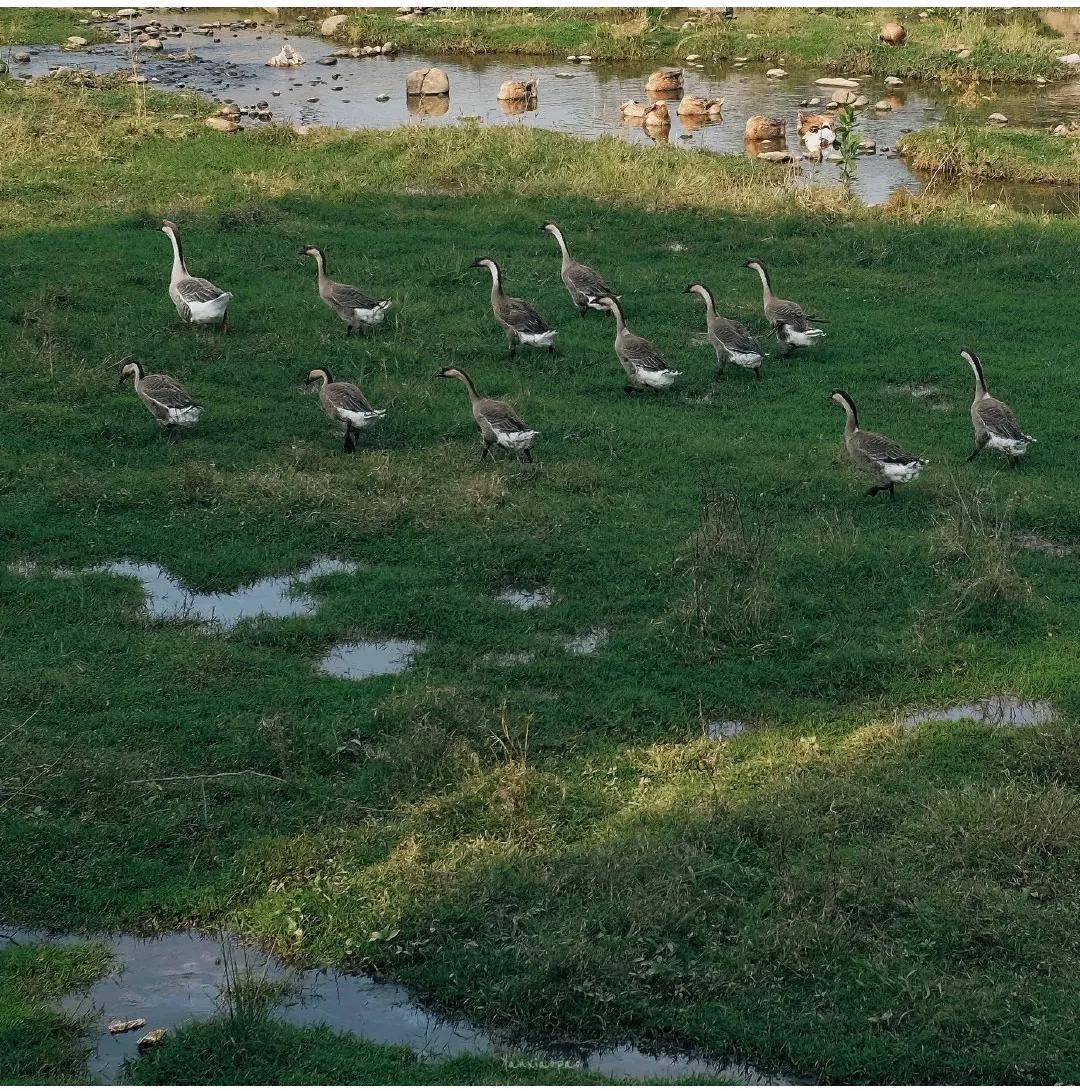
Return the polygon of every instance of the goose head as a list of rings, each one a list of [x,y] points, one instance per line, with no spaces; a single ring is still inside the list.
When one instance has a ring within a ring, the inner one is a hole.
[[[684,289],[684,294],[697,294],[703,298],[709,298],[710,294],[708,289],[705,286],[698,282],[693,282]]]
[[[561,230],[554,222],[549,222],[542,225],[541,230],[558,238],[561,234]]]
[[[318,382],[322,384],[333,383],[332,377],[328,370],[324,368],[315,368],[310,370],[304,381],[305,386],[309,386],[314,383]]]
[[[305,245],[297,251],[297,256],[310,256],[319,260],[324,257],[322,250],[318,247],[313,245]]]
[[[178,229],[176,224],[169,220],[164,220],[161,226],[160,230],[171,237],[176,238],[178,237]]]
[[[466,377],[464,372],[456,366],[450,366],[442,369],[437,373],[435,377],[442,378],[452,378],[464,381]]]
[[[967,362],[974,373],[977,384],[977,390],[981,391],[985,391],[985,380],[980,358],[974,351],[966,347],[961,347],[960,354]]]
[[[831,401],[841,406],[852,418],[857,424],[857,410],[854,402],[850,394],[843,390],[838,389],[831,392],[830,397]]]
[[[493,284],[495,288],[501,291],[501,271],[497,263],[489,257],[481,257],[476,259],[470,264],[469,268],[479,267],[487,269],[491,275]]]
[[[126,379],[130,379],[134,382],[141,381],[145,374],[143,366],[141,363],[135,360],[130,359],[123,362],[120,367],[119,380],[118,385],[123,385]]]
[[[762,262],[757,259],[750,259],[743,263],[744,267],[756,270],[760,273],[765,273],[765,268]]]

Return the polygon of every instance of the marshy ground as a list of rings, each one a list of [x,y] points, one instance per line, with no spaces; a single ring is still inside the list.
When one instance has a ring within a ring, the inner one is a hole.
[[[763,163],[523,130],[212,134],[162,93],[1,84],[0,228],[6,256],[0,327],[3,649],[0,665],[0,922],[86,931],[227,924],[294,961],[385,973],[451,1013],[559,1042],[677,1046],[825,1080],[1043,1082],[1080,1080],[1076,1036],[1080,677],[1068,640],[1080,617],[1074,499],[1077,378],[1065,323],[1078,270],[1076,218],[993,214],[932,195],[865,209],[840,191],[797,191]],[[308,1029],[280,1030],[262,1019],[195,1027],[137,1067],[145,1080],[441,1079],[409,1057]],[[0,1034],[17,1047],[16,1078],[77,1078],[80,1060],[69,1022],[27,1045],[50,1000],[104,969],[101,949],[0,951]],[[827,340],[808,354],[766,361],[764,381],[717,379],[691,281],[711,286],[723,311],[764,334],[751,256],[771,266],[778,291],[829,319]],[[211,628],[147,611],[141,583],[92,568],[121,560],[157,565],[189,590],[210,594],[296,571],[320,556],[352,562],[309,586],[316,610]],[[656,341],[682,376],[670,394],[626,398],[606,317],[579,318],[561,285],[548,220],[622,291],[631,327]],[[849,388],[866,420],[931,460],[917,483],[872,502],[844,458],[833,388]],[[539,429],[535,464],[481,463],[465,401],[433,376],[457,363]],[[960,345],[980,350],[993,386],[1039,441],[1015,473],[986,455],[969,465],[971,380]],[[191,266],[235,293],[229,336],[181,327],[168,297],[165,216],[181,224]],[[558,329],[559,357],[507,357],[475,256],[499,257],[511,292],[529,297]],[[197,429],[170,445],[116,373],[127,354],[180,379],[206,407]],[[336,274],[396,302],[374,337],[347,341],[296,250],[322,244]],[[301,379],[313,365],[361,385],[386,416],[348,457]],[[417,653],[401,674],[329,678],[315,667],[337,644],[410,640]],[[1039,723],[949,721],[948,706],[1010,695],[1054,706]],[[528,611],[498,599],[508,589],[546,595]],[[579,655],[569,642],[601,630],[607,639]],[[466,1066],[458,1078],[506,1077]]]

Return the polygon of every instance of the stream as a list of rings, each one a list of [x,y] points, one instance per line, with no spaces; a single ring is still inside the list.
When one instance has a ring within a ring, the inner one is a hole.
[[[266,981],[287,983],[290,997],[275,1013],[275,1017],[295,1026],[323,1025],[337,1032],[350,1032],[376,1043],[409,1047],[425,1060],[436,1061],[467,1053],[511,1056],[637,1082],[652,1079],[684,1080],[695,1077],[742,1084],[789,1084],[794,1081],[766,1075],[749,1066],[697,1058],[681,1053],[649,1053],[627,1046],[599,1051],[552,1050],[497,1036],[460,1019],[443,1019],[415,1002],[403,987],[362,974],[348,974],[326,969],[294,970],[252,947],[198,933],[169,933],[146,939],[127,934],[85,936],[0,927],[0,948],[9,943],[76,943],[97,939],[114,952],[116,966],[88,990],[71,993],[59,1002],[64,1010],[87,1020],[92,1050],[87,1067],[95,1080],[109,1085],[121,1081],[125,1062],[138,1057],[138,1040],[153,1028],[171,1031],[189,1022],[208,1019],[221,1012],[226,973],[238,968]],[[145,1019],[145,1025],[126,1033],[109,1033],[109,1021]]]
[[[404,125],[448,125],[471,119],[482,125],[529,125],[593,139],[615,135],[637,145],[654,142],[639,123],[621,118],[619,104],[629,99],[645,100],[644,81],[658,63],[572,63],[558,59],[508,56],[446,57],[402,53],[362,58],[335,58],[327,67],[317,62],[332,55],[339,44],[313,35],[291,34],[269,21],[263,9],[160,11],[131,21],[139,24],[152,17],[177,33],[163,38],[165,48],[156,55],[140,49],[137,69],[152,85],[181,92],[194,91],[247,108],[266,102],[275,120],[299,126],[322,125],[383,129]],[[895,189],[921,190],[929,181],[891,153],[900,137],[909,131],[959,118],[979,125],[993,112],[1005,113],[1011,124],[1046,129],[1080,115],[1080,79],[1048,84],[1003,85],[988,91],[975,108],[963,111],[938,86],[919,82],[889,88],[881,78],[866,78],[859,89],[872,103],[889,102],[890,110],[868,108],[859,112],[858,135],[876,142],[877,154],[861,156],[853,189],[868,204],[882,203]],[[831,93],[813,83],[824,72],[791,69],[787,79],[766,78],[764,66],[717,63],[685,68],[685,93],[725,99],[724,116],[715,120],[679,119],[671,101],[671,126],[665,140],[682,148],[745,154],[744,123],[752,113],[787,119],[787,144],[773,145],[797,155],[802,177],[807,184],[834,184],[839,180],[840,164],[799,156],[797,129],[799,103],[820,100],[806,112],[823,111]],[[30,61],[10,65],[15,76],[38,77],[61,65],[103,72],[131,69],[129,46],[107,43],[71,52],[57,47],[30,48]],[[935,186],[959,185],[976,200],[1006,200],[1021,210],[1077,213],[1077,193],[1055,187],[986,182],[975,185],[935,181]],[[449,76],[450,96],[406,97],[404,87],[407,72],[434,64]],[[539,95],[534,109],[497,102],[499,84],[509,78],[538,81]],[[287,42],[308,62],[299,68],[270,68],[264,63]],[[258,24],[231,30],[229,23],[244,17]],[[222,23],[210,36],[197,31],[199,24]],[[126,32],[127,19],[105,24]]]

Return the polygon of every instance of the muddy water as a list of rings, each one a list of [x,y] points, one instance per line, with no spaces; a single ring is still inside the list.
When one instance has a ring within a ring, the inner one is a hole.
[[[218,19],[267,18],[258,8],[226,12],[203,9],[158,15],[163,23],[184,26],[183,35],[166,39],[165,57],[140,53],[140,72],[162,87],[197,91],[247,107],[266,101],[277,120],[299,125],[322,124],[386,129],[405,124],[446,125],[472,118],[485,125],[525,124],[590,138],[615,135],[639,145],[654,142],[639,124],[622,120],[618,105],[630,98],[645,99],[644,80],[652,64],[584,64],[516,57],[425,57],[417,55],[338,59],[331,68],[315,63],[333,52],[335,44],[316,37],[289,35],[266,21],[253,29],[217,31],[218,40],[192,32],[197,24]],[[727,101],[722,119],[697,125],[679,119],[672,108],[672,124],[666,139],[679,147],[745,153],[744,124],[750,114],[781,115],[788,123],[787,150],[797,153],[796,120],[800,102],[816,98],[827,104],[829,92],[813,85],[818,71],[792,71],[788,79],[766,79],[763,67],[710,64],[703,70],[686,67],[685,91]],[[860,113],[859,135],[876,141],[879,153],[861,158],[854,189],[868,203],[882,202],[897,188],[918,189],[925,183],[902,160],[886,154],[906,131],[949,120],[958,113],[948,96],[925,84],[888,88],[881,79],[865,80],[861,87],[872,103],[887,99],[894,109]],[[1029,85],[999,90],[962,115],[975,123],[1000,110],[1014,123],[1046,128],[1080,113],[1080,80],[1043,86]],[[105,71],[129,68],[128,47],[107,44],[71,54],[51,47],[32,51],[31,63],[12,65],[15,74],[40,75],[61,63]],[[976,199],[990,201],[1008,197],[1027,207],[1064,211],[1070,207],[1054,190],[988,185],[973,194]],[[450,77],[450,96],[408,100],[403,91],[407,71],[431,64],[440,65]],[[540,91],[536,109],[517,112],[496,102],[498,87],[507,78],[537,79]],[[839,165],[809,158],[800,160],[801,176],[811,184],[837,182]],[[297,69],[271,69],[264,64],[287,40],[308,62]],[[189,49],[198,60],[181,59]]]
[[[467,1053],[517,1056],[629,1080],[702,1078],[740,1083],[789,1083],[779,1078],[771,1079],[752,1068],[673,1053],[651,1054],[629,1047],[590,1052],[550,1052],[489,1034],[462,1020],[443,1019],[414,1002],[404,988],[369,977],[326,970],[294,971],[256,950],[195,933],[175,933],[148,940],[126,935],[97,937],[113,950],[118,966],[87,991],[69,995],[60,1002],[65,1010],[90,1018],[92,1052],[88,1065],[94,1078],[105,1083],[118,1083],[125,1062],[138,1056],[137,1040],[153,1028],[172,1030],[194,1020],[204,1020],[218,1013],[226,975],[226,962],[266,980],[288,982],[293,999],[278,1010],[276,1017],[297,1026],[324,1025],[337,1032],[350,1032],[377,1043],[409,1047],[427,1060],[440,1060]],[[69,935],[56,936],[0,926],[0,946],[10,942],[77,943],[88,937]],[[106,1029],[111,1020],[146,1019],[143,1029],[111,1036]]]
[[[904,716],[900,723],[909,727],[931,722],[956,722],[970,720],[993,727],[1038,726],[1054,721],[1058,714],[1054,706],[1046,701],[1025,701],[1011,695],[997,695],[970,703],[941,708],[920,710]]]

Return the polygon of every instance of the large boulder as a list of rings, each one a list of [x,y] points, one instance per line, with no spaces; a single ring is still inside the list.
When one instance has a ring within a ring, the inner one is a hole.
[[[901,23],[894,21],[889,21],[883,27],[879,35],[879,40],[887,44],[894,46],[902,44],[906,39],[907,35],[907,31]]]
[[[325,37],[334,37],[345,24],[348,19],[348,15],[334,15],[323,20],[320,26],[320,34]]]
[[[204,124],[208,127],[222,133],[235,133],[240,127],[236,121],[229,116],[217,115],[213,115],[205,119]]]
[[[406,80],[406,91],[408,96],[423,95],[449,95],[449,82],[447,74],[441,69],[437,67],[418,69],[408,73]]]

